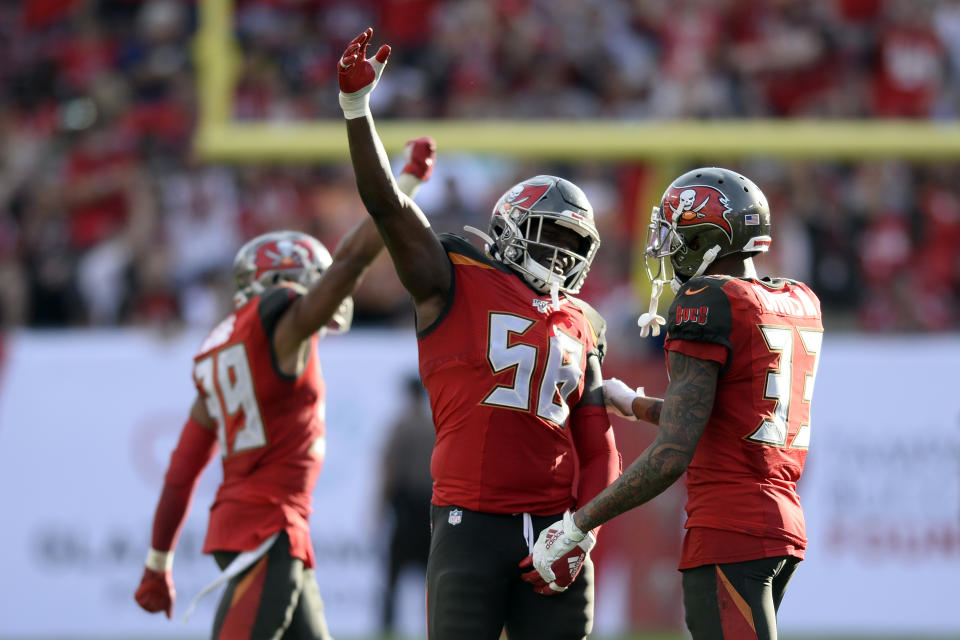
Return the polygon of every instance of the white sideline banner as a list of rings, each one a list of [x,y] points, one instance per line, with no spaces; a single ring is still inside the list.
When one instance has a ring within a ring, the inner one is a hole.
[[[167,463],[195,393],[191,383],[192,356],[205,335],[195,332],[164,338],[146,331],[22,332],[7,336],[5,361],[0,382],[0,529],[0,637],[208,637],[220,590],[204,599],[186,625],[181,619],[191,599],[218,574],[212,558],[201,554],[208,512],[221,476],[219,457],[203,473],[175,555],[174,572],[177,598],[172,622],[162,614],[148,615],[132,600],[150,541],[152,518]],[[317,553],[317,577],[332,632],[345,636],[365,635],[378,629],[385,523],[378,518],[376,495],[381,444],[394,415],[404,402],[403,378],[416,371],[416,344],[412,332],[356,331],[322,340],[319,350],[327,388],[327,457],[313,498],[312,533]]]
[[[960,607],[957,603],[957,582],[960,575],[960,385],[956,371],[960,362],[960,340],[957,336],[880,338],[836,337],[826,334],[817,376],[811,423],[811,444],[799,490],[806,517],[809,543],[807,553],[789,586],[779,613],[780,631],[800,633],[830,632],[872,637],[938,635],[960,638]]]
[[[186,626],[179,620],[191,598],[217,574],[212,560],[200,554],[209,506],[220,478],[217,460],[203,474],[176,555],[174,573],[178,595],[174,621],[141,611],[134,602],[163,473],[194,393],[190,377],[193,352],[204,336],[195,332],[168,337],[132,331],[20,332],[7,335],[0,387],[0,528],[0,638],[58,637],[62,638],[207,637],[219,592],[205,599]],[[960,389],[955,371],[960,361],[960,338],[868,338],[827,334],[817,378],[812,420],[812,444],[800,490],[811,542],[779,612],[782,632],[960,636],[960,609],[956,605],[956,585],[960,570]],[[402,401],[404,376],[416,370],[416,345],[411,331],[355,331],[321,341],[321,360],[327,385],[327,459],[316,489],[311,524],[318,557],[317,576],[333,635],[347,637],[373,635],[378,627],[385,528],[377,512],[378,459],[385,433]],[[402,602],[398,615],[422,615],[422,600]],[[609,609],[601,601],[613,594],[598,592],[598,615]],[[619,623],[598,619],[597,628],[614,629]],[[647,572],[651,567],[635,566],[625,570]]]

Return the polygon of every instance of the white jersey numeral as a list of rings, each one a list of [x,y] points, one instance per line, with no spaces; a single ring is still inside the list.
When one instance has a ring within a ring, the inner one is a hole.
[[[802,401],[808,405],[806,413],[808,419],[796,425],[796,431],[790,443],[790,448],[808,449],[810,441],[809,405],[811,401],[822,341],[822,331],[810,329],[797,329],[804,351],[813,357],[813,365],[808,369],[795,366],[793,327],[759,326],[761,333],[770,351],[780,353],[779,368],[767,371],[764,388],[764,398],[774,400],[776,404],[771,418],[764,419],[760,425],[747,439],[758,443],[780,447],[786,446],[790,430],[791,402],[793,385],[798,383],[803,385]]]
[[[804,329],[797,329],[805,351],[814,357],[814,364],[812,370],[805,372],[803,392],[803,401],[808,404],[812,401],[815,377],[818,369],[823,336],[823,332],[818,330]],[[809,449],[810,436],[809,414],[807,421],[801,424],[799,430],[792,443],[793,448]]]
[[[195,375],[205,392],[205,403],[211,417],[215,420],[221,452],[224,457],[229,454],[260,447],[266,444],[265,431],[254,388],[252,376],[244,344],[238,343],[199,361],[195,367]],[[231,419],[241,410],[243,414],[243,427],[235,433],[231,448],[227,446],[226,420]]]
[[[513,386],[498,385],[481,401],[485,404],[529,411],[529,392],[534,368],[537,358],[538,351],[536,347],[526,344],[510,345],[510,335],[520,335],[527,331],[534,323],[531,319],[500,313],[490,315],[487,357],[493,372],[498,373],[515,368]]]
[[[570,409],[565,399],[578,388],[583,372],[580,366],[584,348],[583,344],[571,336],[558,331],[558,335],[549,337],[550,349],[538,400],[537,415],[557,425],[564,425],[569,415]]]
[[[493,372],[498,374],[514,368],[514,377],[512,385],[498,385],[482,400],[482,404],[526,411],[530,411],[531,389],[539,351],[536,346],[520,343],[511,345],[511,337],[524,334],[535,322],[530,319],[503,313],[495,313],[490,316],[487,357]],[[570,408],[565,399],[579,387],[583,374],[580,364],[583,355],[584,345],[574,337],[561,333],[549,338],[547,360],[537,396],[536,415],[550,422],[562,426],[569,416]]]

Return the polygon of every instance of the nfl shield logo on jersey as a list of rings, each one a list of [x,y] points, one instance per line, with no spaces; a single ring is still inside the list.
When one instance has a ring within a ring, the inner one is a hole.
[[[552,303],[550,300],[543,300],[535,298],[532,301],[532,306],[536,308],[540,313],[545,314],[547,313]]]
[[[462,520],[462,509],[455,508],[450,511],[448,518],[448,523],[454,526],[459,524]]]

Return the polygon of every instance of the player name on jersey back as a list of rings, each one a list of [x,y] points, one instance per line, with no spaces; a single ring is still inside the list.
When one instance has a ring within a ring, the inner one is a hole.
[[[776,313],[804,317],[819,317],[817,307],[806,293],[801,289],[796,287],[784,292],[774,292],[757,283],[751,286],[766,310]]]

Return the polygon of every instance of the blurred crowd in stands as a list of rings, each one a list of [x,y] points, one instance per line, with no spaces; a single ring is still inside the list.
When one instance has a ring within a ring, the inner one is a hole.
[[[234,0],[239,76],[232,109],[236,119],[283,121],[340,118],[334,65],[346,42],[369,23],[375,26],[375,42],[393,44],[394,54],[373,104],[379,119],[595,118],[634,119],[790,117],[957,119],[960,115],[960,2],[919,0],[380,0]],[[331,248],[363,213],[349,165],[211,165],[198,162],[190,151],[196,106],[192,41],[197,25],[197,5],[187,0],[27,0],[0,3],[0,297],[2,326],[210,325],[230,306],[231,258],[244,239],[275,228],[297,228],[316,235]],[[761,264],[765,271],[805,279],[822,296],[828,326],[881,332],[955,330],[960,324],[960,164],[895,162],[787,162],[760,160],[735,164],[767,192],[775,219],[775,251]],[[531,164],[504,158],[445,156],[441,147],[437,173],[419,198],[439,231],[458,231],[465,223],[484,228],[495,199],[518,179],[538,172],[562,174],[583,187],[596,207],[603,245],[583,293],[617,326],[628,327],[645,304],[636,254],[649,211],[664,185],[652,185],[652,171],[641,165],[589,163]],[[410,324],[410,306],[387,261],[379,261],[357,296],[358,323]]]

